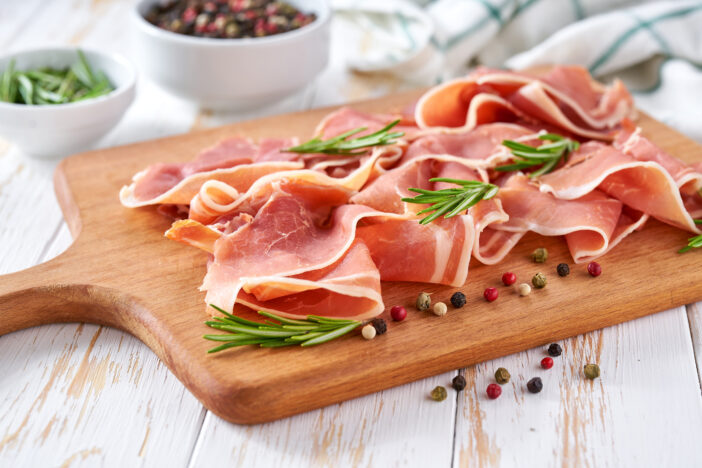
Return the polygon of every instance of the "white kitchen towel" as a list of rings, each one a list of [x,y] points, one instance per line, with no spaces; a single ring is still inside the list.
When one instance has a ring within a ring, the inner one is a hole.
[[[621,76],[634,93],[639,107],[702,142],[702,18],[702,1],[635,2],[627,0],[440,0],[428,1],[392,0],[333,0],[332,4],[346,36],[348,66],[359,70],[393,72],[410,81],[427,84],[465,73],[473,66],[480,64],[517,69],[549,64],[577,64],[585,66],[596,76],[605,80],[613,75]]]

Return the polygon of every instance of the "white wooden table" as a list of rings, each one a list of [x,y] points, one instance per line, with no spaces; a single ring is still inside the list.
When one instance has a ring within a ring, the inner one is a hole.
[[[0,466],[305,466],[596,466],[702,466],[702,402],[699,364],[702,357],[702,302],[566,340],[563,355],[549,372],[538,369],[545,350],[535,349],[460,370],[469,382],[465,391],[437,404],[426,397],[435,385],[450,385],[452,372],[273,423],[251,427],[229,424],[206,410],[141,342],[119,331],[87,324],[66,324],[39,327],[0,337]],[[311,87],[279,104],[247,114],[219,114],[200,111],[190,104],[170,96],[145,79],[140,80],[137,100],[117,128],[102,142],[102,146],[118,145],[269,114],[310,108],[380,95],[412,86],[392,77],[363,76],[346,72],[337,52],[328,70]],[[22,269],[56,256],[72,242],[54,196],[51,177],[55,164],[28,159],[10,143],[1,142],[0,153],[0,274]],[[4,51],[46,44],[78,44],[132,55],[127,24],[133,1],[101,0],[3,0],[0,9],[0,49]],[[484,393],[496,367],[505,366],[514,377],[499,400],[489,401]],[[593,382],[581,378],[584,362],[599,362],[603,377]],[[544,379],[544,391],[535,396],[522,391],[527,379],[537,374]],[[341,44],[341,33],[335,29],[333,51]]]

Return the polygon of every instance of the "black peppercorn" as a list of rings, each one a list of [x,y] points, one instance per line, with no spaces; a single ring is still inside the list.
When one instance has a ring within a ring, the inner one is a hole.
[[[384,319],[380,318],[376,318],[372,320],[371,320],[370,324],[375,328],[377,335],[381,335],[385,333],[387,330],[387,325]]]
[[[450,301],[452,305],[456,308],[460,308],[464,306],[466,303],[466,296],[461,292],[456,292],[451,296]]]
[[[527,388],[529,392],[534,393],[538,393],[542,390],[543,386],[542,380],[538,377],[534,377],[536,378],[533,378],[527,382]]]
[[[555,343],[553,343],[548,347],[548,351],[547,351],[550,356],[555,357],[560,356],[562,353],[562,348],[559,344]]]
[[[568,265],[564,263],[560,263],[557,267],[557,272],[559,276],[564,277],[570,274],[570,270]]]
[[[466,386],[466,381],[465,379],[462,375],[458,375],[452,379],[452,386],[456,391],[460,391],[464,390]]]

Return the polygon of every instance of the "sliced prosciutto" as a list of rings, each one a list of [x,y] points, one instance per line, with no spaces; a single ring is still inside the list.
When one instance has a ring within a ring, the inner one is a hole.
[[[540,190],[565,200],[573,200],[582,197],[595,190],[599,189],[628,206],[676,227],[696,233],[700,233],[685,205],[676,182],[673,178],[657,161],[640,161],[608,145],[596,142],[588,142],[569,158],[569,162],[558,170],[540,177]]]
[[[359,136],[375,132],[386,126],[390,123],[396,120],[400,120],[399,124],[393,127],[393,131],[399,131],[405,133],[404,139],[411,139],[418,133],[419,129],[413,119],[413,116],[408,116],[400,114],[373,114],[359,111],[349,107],[342,107],[326,116],[317,126],[314,134],[326,138],[334,137],[353,129],[364,127],[367,129],[357,134]]]
[[[641,227],[648,217],[642,213],[624,208],[623,203],[596,189],[580,198],[572,200],[559,199],[550,194],[541,192],[536,184],[520,173],[509,177],[501,186],[498,196],[504,210],[510,216],[507,221],[490,227],[491,230],[501,231],[500,235],[490,232],[486,235],[487,243],[497,235],[502,245],[482,247],[486,249],[495,249],[492,260],[501,260],[527,231],[532,231],[544,236],[565,236],[571,255],[576,263],[589,261],[606,253],[630,233]]]
[[[254,197],[269,196],[274,183],[282,178],[316,184],[321,186],[334,185],[350,190],[358,190],[374,175],[376,166],[382,158],[397,159],[402,155],[402,149],[396,145],[376,148],[371,154],[360,159],[357,167],[342,174],[338,178],[329,176],[323,171],[309,170],[297,170],[284,173],[276,172],[260,178],[254,183],[249,186],[247,191],[243,193],[234,186],[220,180],[210,180],[202,184],[196,196],[192,199],[190,209],[190,218],[203,223],[210,223],[222,216],[238,211],[241,203]]]
[[[303,168],[304,162],[294,160],[297,156],[279,151],[297,143],[297,139],[264,139],[257,145],[247,138],[233,137],[222,141],[214,146],[203,151],[193,161],[186,163],[161,163],[155,164],[136,174],[129,186],[124,186],[120,192],[120,200],[127,208],[157,204],[189,204],[192,198],[196,195],[202,184],[209,180],[216,180],[227,184],[240,191],[244,191],[259,178],[273,172]]]
[[[588,138],[610,140],[623,119],[633,116],[634,110],[632,97],[618,79],[609,87],[605,87],[593,80],[585,68],[572,66],[557,66],[542,76],[482,68],[467,77],[453,80],[433,88],[420,98],[415,111],[415,119],[420,129],[439,129],[449,132],[464,131],[489,122],[539,121],[548,123],[573,134]]]
[[[526,144],[541,143],[537,138],[537,133],[530,129],[519,125],[506,123],[492,123],[477,127],[470,131],[450,134],[442,133],[431,134],[420,137],[411,143],[401,161],[402,164],[415,158],[430,155],[448,155],[471,161],[468,165],[486,167],[491,167],[513,159],[512,155],[506,147],[502,146],[503,140],[513,140],[522,142]]]

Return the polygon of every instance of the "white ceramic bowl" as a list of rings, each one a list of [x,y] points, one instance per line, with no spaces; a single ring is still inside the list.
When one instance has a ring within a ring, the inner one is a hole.
[[[19,146],[24,152],[32,156],[47,158],[64,156],[87,149],[113,128],[119,121],[133,100],[135,93],[136,72],[128,61],[119,56],[82,48],[87,60],[92,68],[104,72],[115,89],[107,95],[72,103],[49,105],[29,105],[0,102],[0,135]],[[57,68],[69,67],[78,60],[77,49],[69,47],[51,47],[14,52],[0,57],[0,73],[5,70],[11,59],[15,59],[15,69],[22,71],[47,66]]]
[[[141,0],[132,12],[135,34],[134,52],[137,56],[140,70],[168,91],[183,98],[194,101],[204,108],[217,109],[248,109],[273,102],[292,94],[311,82],[325,67],[328,61],[330,10],[326,0],[290,0],[291,4],[305,12],[313,12],[318,16],[314,22],[296,30],[267,37],[234,39],[203,38],[170,32],[154,26],[144,19],[144,15],[157,0]]]

